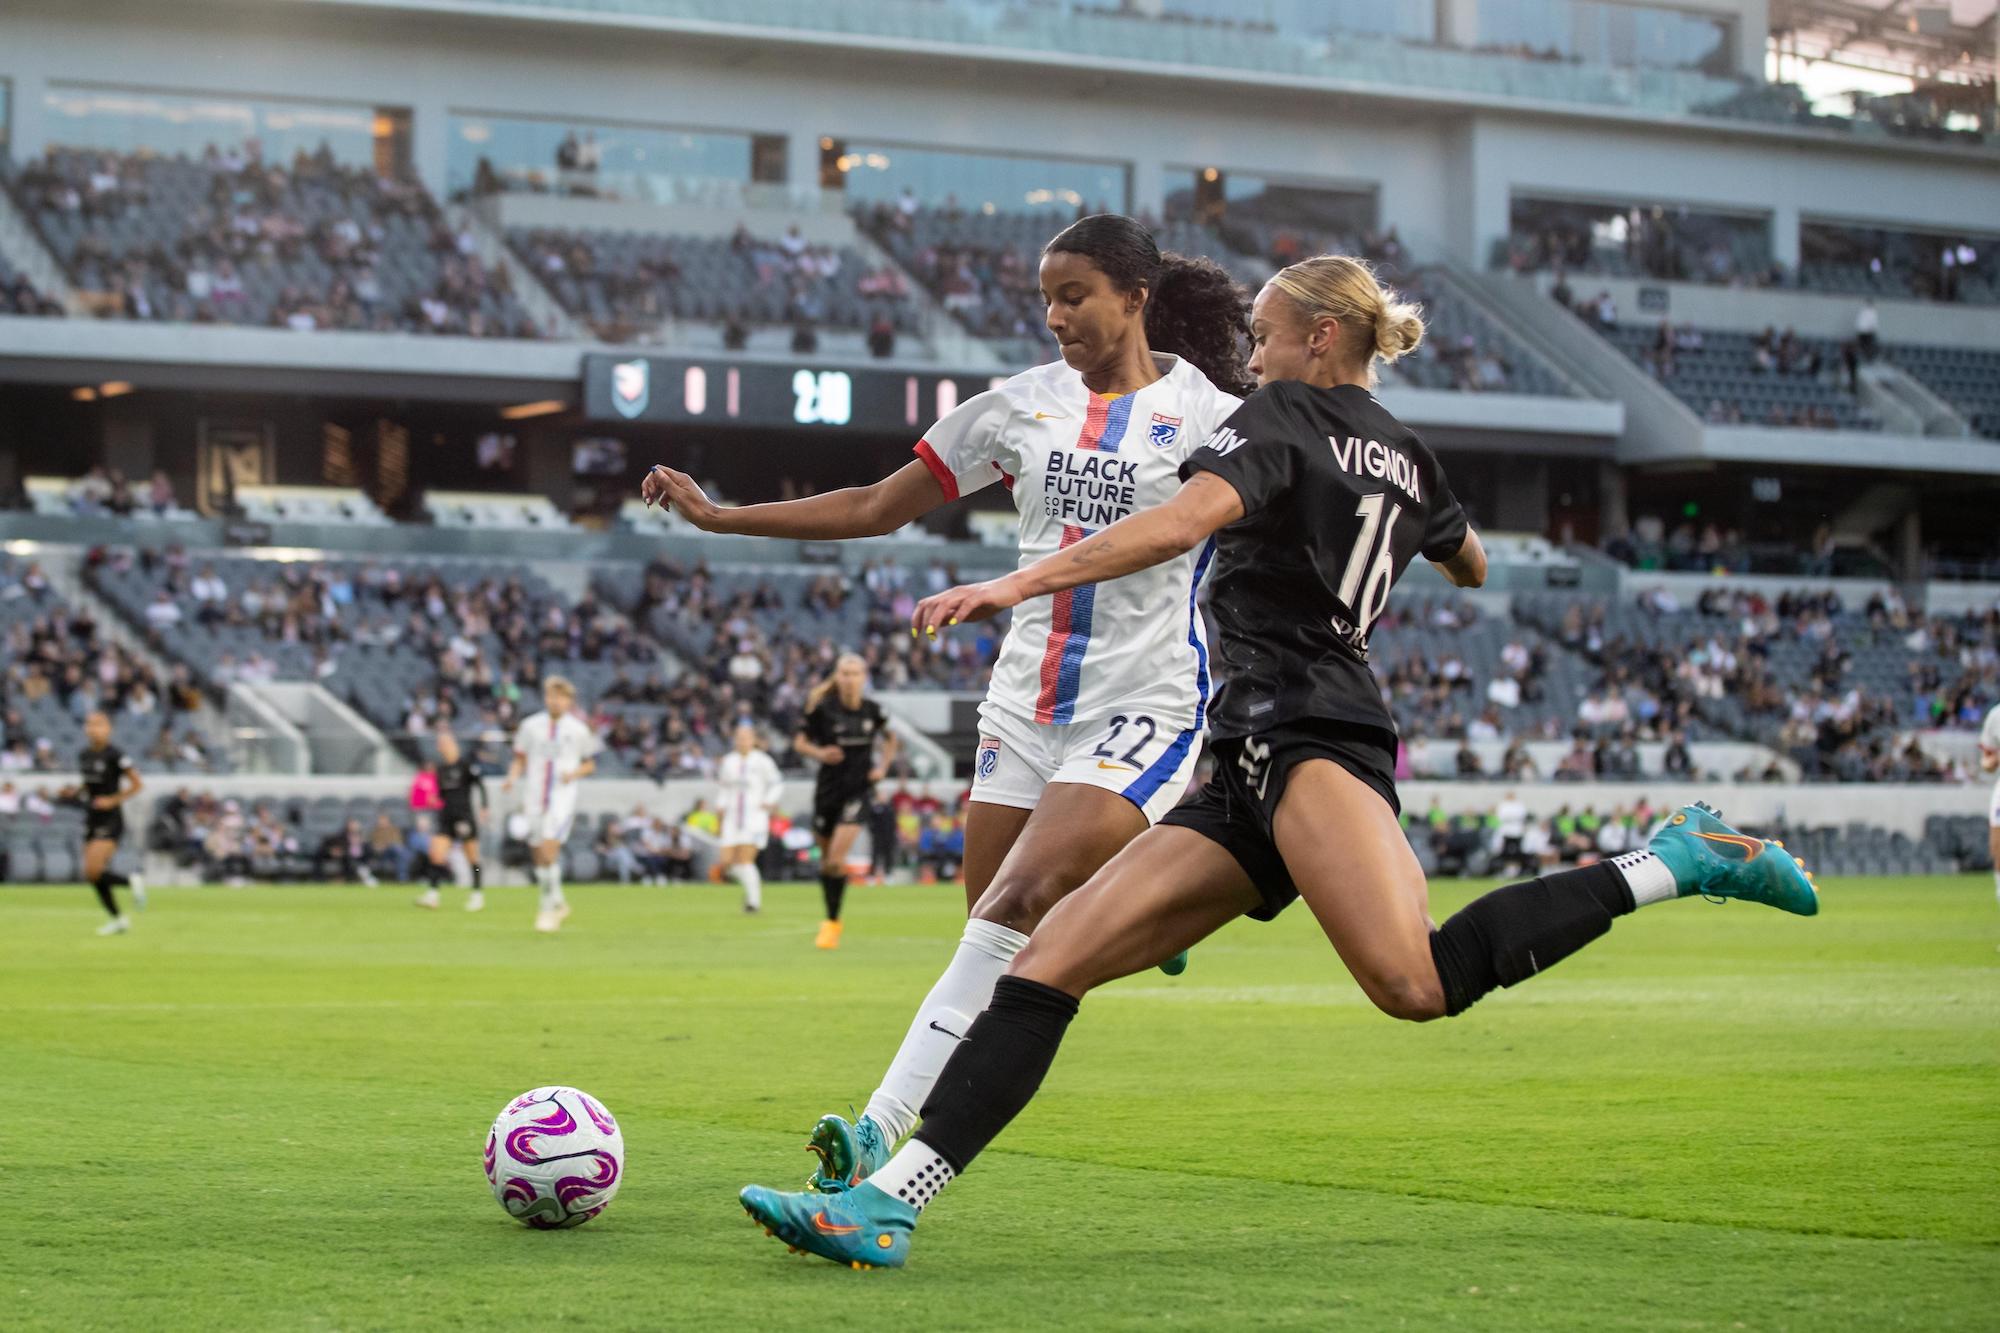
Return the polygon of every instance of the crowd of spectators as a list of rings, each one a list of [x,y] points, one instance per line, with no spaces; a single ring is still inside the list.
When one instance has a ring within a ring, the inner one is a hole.
[[[1594,804],[1562,805],[1552,815],[1535,816],[1515,792],[1509,791],[1491,811],[1448,814],[1436,798],[1422,814],[1406,810],[1401,817],[1407,838],[1431,874],[1532,878],[1560,868],[1587,865],[1643,847],[1655,823],[1664,813],[1642,795],[1629,805],[1614,805],[1600,811]]]
[[[179,500],[171,478],[162,470],[155,469],[148,481],[136,483],[120,469],[97,464],[69,484],[63,497],[71,513],[86,517],[129,517],[137,515],[166,516],[180,511]]]
[[[1603,672],[1600,697],[1615,726],[1621,715],[1652,718],[1679,733],[1700,714],[1764,740],[1796,763],[1806,781],[1968,782],[1970,773],[1925,751],[1912,732],[1930,729],[1975,729],[2000,695],[2000,608],[1960,618],[1926,616],[1910,609],[1893,589],[1872,597],[1859,616],[1849,613],[1836,592],[1786,593],[1774,599],[1755,591],[1708,590],[1698,599],[1693,629],[1647,641],[1605,631],[1606,604],[1575,602],[1555,630],[1562,644],[1597,664]],[[1881,649],[1900,665],[1906,679],[1885,685],[1856,672],[1857,654]],[[1686,609],[1672,593],[1654,588],[1640,595],[1641,611],[1663,623],[1684,624]],[[1775,661],[1780,644],[1805,648],[1785,658],[1805,665],[1785,667]]]
[[[15,183],[22,203],[48,234],[81,230],[71,245],[49,238],[80,291],[93,295],[101,313],[133,319],[205,323],[259,323],[276,328],[393,331],[522,338],[543,336],[512,298],[506,269],[485,265],[470,234],[450,228],[434,201],[413,177],[377,173],[338,162],[327,149],[298,153],[289,165],[264,161],[257,140],[240,146],[209,146],[195,163],[137,153],[57,149],[23,166]],[[205,183],[192,210],[182,209],[157,172],[193,168]],[[418,280],[415,259],[426,247],[429,261]],[[114,226],[130,214],[140,219],[137,227]]]
[[[0,559],[0,772],[71,771],[81,744],[81,723],[90,712],[101,710],[110,715],[121,737],[151,736],[145,747],[131,754],[140,766],[204,772],[218,762],[201,737],[195,718],[205,702],[190,672],[179,666],[164,678],[131,651],[103,635],[92,615],[59,599],[40,564]],[[46,723],[53,715],[51,707],[77,726],[75,733],[50,735]]]
[[[66,313],[61,303],[40,291],[26,275],[15,271],[0,257],[0,315],[62,317]]]

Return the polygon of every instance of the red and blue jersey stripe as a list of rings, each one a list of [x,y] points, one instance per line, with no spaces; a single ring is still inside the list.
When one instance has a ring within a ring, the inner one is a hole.
[[[1050,634],[1040,670],[1041,685],[1036,704],[1036,721],[1043,724],[1071,723],[1080,689],[1082,667],[1091,636],[1096,584],[1085,584],[1057,593],[1052,599]],[[1075,447],[1081,451],[1117,452],[1126,432],[1135,395],[1128,394],[1110,401],[1093,394]],[[1066,548],[1093,534],[1093,530],[1067,524],[1059,548]]]

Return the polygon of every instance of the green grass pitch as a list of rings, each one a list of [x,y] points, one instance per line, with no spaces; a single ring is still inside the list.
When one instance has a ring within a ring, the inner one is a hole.
[[[560,936],[533,935],[527,890],[498,890],[485,915],[416,912],[403,889],[159,890],[129,937],[98,940],[95,902],[83,887],[0,890],[0,1183],[0,1324],[10,1329],[792,1328],[1933,1329],[2000,1327],[2000,918],[1987,877],[1829,883],[1818,919],[1692,901],[1646,909],[1574,960],[1447,1023],[1400,1025],[1368,1009],[1303,909],[1270,926],[1239,924],[1198,949],[1185,978],[1135,977],[1088,1000],[1040,1100],[924,1218],[907,1271],[863,1274],[792,1256],[751,1226],[733,1197],[742,1183],[801,1183],[814,1116],[863,1101],[957,935],[963,904],[954,888],[856,888],[841,951],[813,950],[814,891],[780,886],[761,918],[740,915],[733,887],[582,888]],[[511,1222],[490,1198],[479,1164],[485,1126],[510,1095],[551,1081],[583,1085],[620,1115],[629,1148],[624,1191],[604,1216],[574,1232],[538,1234]],[[1440,917],[1470,896],[1455,885],[1435,893]]]

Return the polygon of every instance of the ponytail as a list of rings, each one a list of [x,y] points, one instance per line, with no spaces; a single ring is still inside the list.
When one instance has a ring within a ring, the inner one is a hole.
[[[1293,263],[1271,279],[1271,286],[1284,293],[1309,323],[1328,318],[1337,322],[1342,364],[1363,363],[1369,385],[1376,383],[1375,362],[1391,363],[1419,347],[1425,331],[1421,307],[1403,300],[1394,290],[1382,284],[1370,263],[1345,255],[1323,255]]]
[[[806,713],[810,713],[818,709],[832,691],[836,689],[839,670],[851,662],[866,671],[866,662],[858,653],[844,652],[837,659],[832,670],[811,688],[806,697]]]
[[[1246,394],[1256,387],[1243,355],[1251,304],[1249,292],[1214,260],[1169,252],[1162,255],[1161,267],[1145,309],[1145,329],[1151,349],[1182,357],[1201,371],[1216,386],[1230,393]]]

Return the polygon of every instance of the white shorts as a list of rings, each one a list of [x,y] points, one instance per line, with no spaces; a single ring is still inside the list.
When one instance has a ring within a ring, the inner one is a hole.
[[[1042,725],[984,704],[971,800],[1025,809],[1035,808],[1047,784],[1059,782],[1096,786],[1125,797],[1141,810],[1149,824],[1156,822],[1182,800],[1192,778],[1201,748],[1200,733],[1192,728],[1172,729],[1148,716],[1122,714],[1064,724]]]
[[[532,827],[528,840],[531,844],[550,842],[566,843],[573,822],[578,795],[576,782],[559,785],[545,802],[531,798],[525,809]]]
[[[748,845],[760,851],[768,845],[770,824],[768,810],[761,807],[747,812],[740,821],[733,817],[725,817],[721,823],[718,845],[725,848]]]
[[[1996,782],[1990,801],[1989,818],[1992,827],[2000,828],[2000,782]]]

